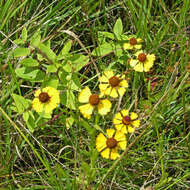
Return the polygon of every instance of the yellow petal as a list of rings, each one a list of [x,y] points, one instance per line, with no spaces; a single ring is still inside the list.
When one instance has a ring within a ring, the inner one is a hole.
[[[122,117],[119,111],[115,116],[115,119],[121,120],[122,122]]]
[[[115,139],[118,141],[126,141],[126,137],[125,134],[119,131],[116,131],[114,138]]]
[[[117,152],[117,148],[115,148],[111,150],[110,158],[111,160],[115,160],[120,157],[119,153]]]
[[[140,120],[136,120],[132,122],[132,125],[137,128],[140,126]]]
[[[105,91],[109,85],[108,83],[104,84],[99,84],[99,87],[100,91]]]
[[[144,41],[140,38],[137,38],[137,42],[142,42]]]
[[[137,57],[138,57],[139,54],[143,53],[143,50],[141,50],[135,53],[136,58]]]
[[[99,79],[98,78],[99,82],[108,83],[109,81],[107,77],[103,75],[103,77],[102,75]]]
[[[107,140],[105,136],[101,133],[97,136],[96,141],[96,147],[99,152],[101,152],[105,147],[106,149],[107,144],[106,146],[106,140]]]
[[[128,133],[126,125],[123,125],[123,126],[120,131],[125,134],[127,134]]]
[[[114,75],[113,71],[109,70],[111,71],[106,71],[105,70],[104,75],[109,79],[114,76]]]
[[[43,111],[43,105],[39,100],[38,98],[34,98],[34,100],[32,102],[32,106],[35,111],[38,112],[38,113]]]
[[[37,89],[39,90],[35,91],[34,96],[37,97],[38,97],[41,92],[41,89]]]
[[[139,62],[135,67],[134,65],[134,70],[138,72],[143,72],[144,68],[143,69],[143,64]]]
[[[44,112],[48,114],[52,112],[55,107],[56,106],[52,106],[51,104],[45,104],[44,107]]]
[[[118,124],[122,124],[122,119],[118,119],[115,117],[114,116],[113,122],[115,125]]]
[[[122,96],[125,94],[126,90],[127,89],[123,87],[119,87],[118,90],[119,95]]]
[[[101,156],[104,158],[108,159],[109,158],[110,150],[111,149],[107,148],[105,150],[101,152]]]
[[[88,115],[88,116],[91,115],[94,108],[93,106],[89,104],[84,104],[86,105],[79,106],[79,109],[81,113],[85,116]]]
[[[133,49],[133,46],[129,43],[125,43],[124,42],[123,47],[124,50],[129,49]]]
[[[130,62],[130,66],[133,67],[137,65],[138,61],[139,60],[133,59],[131,59]]]
[[[129,116],[129,110],[124,109],[122,110],[121,111],[122,114],[125,118],[125,116]]]
[[[118,146],[123,150],[125,150],[127,145],[127,141],[122,141],[118,143]]]
[[[142,45],[135,45],[134,48],[137,49],[141,49]]]
[[[147,57],[148,60],[152,62],[156,61],[155,60],[155,55],[153,54],[148,54]]]
[[[111,93],[108,95],[114,98],[117,98],[118,96],[118,94],[115,88],[112,88]]]
[[[130,117],[133,121],[134,120],[138,118],[138,115],[136,113],[132,112],[131,111]]]
[[[127,80],[123,80],[119,83],[119,87],[120,86],[127,88],[128,88],[128,84]]]
[[[122,123],[120,124],[116,124],[115,126],[116,130],[121,131],[124,126]]]
[[[106,132],[108,137],[111,138],[112,138],[115,132],[115,130],[113,129],[107,129]]]
[[[87,86],[79,93],[78,100],[80,103],[85,103],[89,102],[89,97],[91,96],[91,92],[89,88]]]
[[[110,95],[111,91],[112,91],[112,87],[108,87],[105,91],[101,91],[105,93],[105,95]]]
[[[133,127],[129,126],[128,127],[128,131],[129,133],[133,133],[135,130]]]
[[[98,105],[98,113],[101,115],[105,115],[109,112],[110,112],[111,107],[112,105],[110,101],[106,99],[105,100],[101,100],[99,104]]]

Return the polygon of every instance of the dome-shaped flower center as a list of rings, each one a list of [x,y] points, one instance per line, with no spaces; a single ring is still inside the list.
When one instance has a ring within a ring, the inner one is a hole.
[[[129,43],[132,45],[136,45],[137,43],[137,42],[136,38],[130,38]]]
[[[89,103],[92,105],[98,105],[100,100],[98,95],[96,94],[92,94],[89,99]]]
[[[125,125],[129,125],[131,121],[131,118],[128,116],[124,116],[122,120],[122,123]]]
[[[146,54],[145,53],[141,53],[138,55],[138,59],[140,62],[144,62],[146,59]]]
[[[118,77],[114,76],[109,79],[109,84],[113,87],[119,86],[117,85],[120,83],[120,79]]]
[[[42,92],[39,94],[39,98],[40,102],[45,103],[49,101],[50,97],[47,92]]]
[[[108,138],[106,142],[107,147],[110,148],[115,148],[117,145],[117,141],[113,138]]]

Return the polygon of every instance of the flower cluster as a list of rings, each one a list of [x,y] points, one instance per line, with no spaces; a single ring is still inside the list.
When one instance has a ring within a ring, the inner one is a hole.
[[[99,79],[100,84],[99,85],[100,93],[92,93],[89,87],[85,87],[79,94],[78,101],[84,105],[79,105],[79,109],[84,118],[90,119],[92,114],[94,110],[97,110],[98,114],[102,115],[106,115],[110,112],[112,105],[110,99],[109,101],[107,97],[116,98],[124,95],[128,87],[128,83],[124,75],[115,74],[112,70],[104,71],[103,75]],[[105,134],[101,133],[97,136],[96,141],[96,147],[99,152],[103,158],[109,158],[113,160],[117,159],[120,156],[118,152],[119,148],[124,151],[127,145],[126,134],[134,132],[136,128],[140,126],[140,120],[137,119],[138,115],[133,112],[129,114],[129,110],[122,110],[116,114],[113,120],[113,123],[116,129],[107,129]]]
[[[123,49],[126,50],[139,50],[134,54],[134,58],[130,59],[129,63],[130,65],[135,71],[140,72],[146,72],[150,71],[150,70],[153,66],[155,59],[155,55],[153,54],[147,54],[145,51],[141,50],[142,46],[140,43],[142,42],[142,39],[131,36],[130,38],[129,36],[128,42],[123,44]]]
[[[99,77],[99,93],[91,93],[89,87],[85,87],[80,93],[78,97],[78,101],[84,105],[79,105],[79,109],[81,113],[85,118],[90,119],[92,114],[94,110],[97,110],[97,113],[101,115],[106,115],[111,111],[112,104],[108,97],[114,98],[123,97],[128,87],[128,83],[123,74],[116,74],[111,70],[109,70],[104,72],[102,76]],[[120,157],[118,149],[125,150],[127,145],[127,140],[126,135],[129,133],[134,133],[136,128],[140,127],[140,121],[136,112],[130,112],[127,109],[123,109],[114,115],[113,120],[113,124],[115,129],[107,129],[105,133],[101,133],[97,136],[96,141],[96,148],[103,158],[107,158],[114,160]],[[128,50],[133,51],[137,50],[131,57],[129,61],[130,66],[137,72],[148,72],[153,66],[155,59],[154,54],[149,54],[142,50],[141,49],[143,40],[134,36],[130,36],[127,41],[123,46],[124,51]]]

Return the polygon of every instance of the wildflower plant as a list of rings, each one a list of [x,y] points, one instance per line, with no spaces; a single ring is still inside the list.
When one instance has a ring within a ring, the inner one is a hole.
[[[68,40],[62,49],[58,53],[51,50],[51,41],[42,42],[40,31],[35,32],[32,37],[28,40],[26,27],[24,28],[21,37],[14,41],[18,46],[11,54],[12,58],[18,61],[21,66],[15,69],[16,76],[24,81],[32,83],[34,87],[28,100],[21,95],[13,94],[14,104],[11,109],[23,115],[23,118],[30,132],[37,130],[40,124],[51,120],[53,114],[57,114],[58,119],[62,113],[66,112],[70,116],[65,119],[67,130],[75,123],[75,118],[78,117],[78,124],[83,126],[86,130],[91,140],[89,147],[91,162],[91,167],[85,161],[82,165],[83,169],[88,171],[88,180],[92,182],[96,174],[92,171],[99,153],[103,159],[108,159],[115,160],[120,158],[120,150],[126,151],[129,133],[135,133],[135,130],[140,127],[140,120],[138,114],[128,109],[130,102],[127,88],[131,89],[130,83],[128,83],[127,77],[124,71],[128,71],[129,64],[133,72],[148,72],[153,66],[155,59],[154,54],[145,53],[143,49],[143,42],[141,38],[134,35],[128,35],[123,32],[123,26],[120,18],[118,19],[113,28],[113,32],[107,32],[101,31],[98,33],[99,43],[98,47],[94,48],[90,56],[86,56],[81,53],[71,53],[72,41]],[[103,57],[113,53],[115,59],[108,67],[108,68],[97,73],[97,82],[92,93],[89,86],[85,81],[85,85],[81,84],[84,79],[79,78],[79,74],[81,69],[90,63],[89,57]],[[128,100],[126,104],[119,104],[124,100]],[[80,113],[83,117],[79,117]],[[29,44],[27,48],[26,44]]]

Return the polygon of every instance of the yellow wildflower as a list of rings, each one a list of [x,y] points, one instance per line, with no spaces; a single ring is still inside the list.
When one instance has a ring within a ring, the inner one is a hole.
[[[102,132],[97,136],[96,141],[96,147],[98,151],[101,155],[102,157],[107,159],[109,158],[113,160],[114,160],[120,157],[119,153],[118,152],[119,147],[120,149],[125,150],[127,145],[126,137],[125,134],[119,131],[115,131],[114,129],[107,129],[106,132],[107,132],[107,136],[105,137]]]
[[[43,111],[48,114],[52,112],[57,106],[60,102],[59,92],[54,88],[50,87],[46,87],[42,89],[38,89],[35,93],[34,95],[35,97],[33,101],[32,100],[32,105],[33,109],[37,112],[43,112]]]
[[[128,89],[128,83],[126,79],[125,81],[125,75],[114,75],[113,71],[105,71],[103,75],[99,79],[100,84],[99,87],[101,92],[101,96],[106,95],[108,95],[114,98],[117,98],[119,96],[123,96],[126,90],[127,87]]]
[[[110,101],[106,99],[100,99],[100,96],[97,94],[92,94],[89,88],[87,87],[85,87],[80,93],[78,97],[78,101],[81,103],[86,103],[83,105],[79,106],[79,109],[83,116],[86,118],[90,119],[91,116],[94,109],[97,107],[99,115],[106,115],[110,110],[112,105]]]
[[[133,133],[135,130],[136,127],[137,129],[140,125],[140,120],[136,119],[138,118],[138,115],[136,113],[132,112],[131,112],[129,116],[129,110],[126,110],[124,109],[122,110],[116,114],[113,120],[114,126],[115,124],[115,128],[119,131],[120,131],[124,133]]]
[[[142,51],[139,51],[134,55],[138,58],[136,59],[132,59],[130,60],[130,64],[133,68],[135,71],[140,72],[148,72],[153,65],[153,64],[155,60],[155,55],[153,54],[147,54]]]
[[[129,41],[128,43],[124,43],[123,46],[123,48],[124,50],[128,49],[126,50],[137,49],[141,49],[142,47],[142,45],[138,43],[141,43],[143,40],[139,38],[131,37],[130,36]]]

